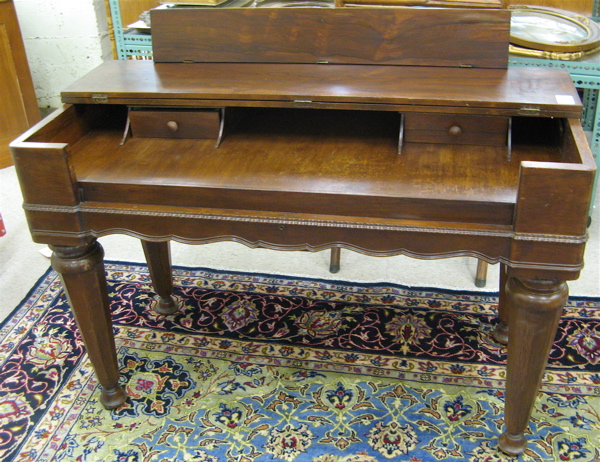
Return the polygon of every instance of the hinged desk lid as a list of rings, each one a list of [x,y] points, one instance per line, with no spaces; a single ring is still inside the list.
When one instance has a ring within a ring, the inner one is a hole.
[[[105,103],[152,106],[181,106],[214,107],[236,106],[293,107],[302,102],[302,107],[332,107],[354,109],[486,114],[551,116],[580,118],[581,104],[568,73],[562,70],[526,68],[493,69],[437,68],[402,66],[288,64],[223,63],[196,63],[190,64],[156,63],[149,61],[108,61],[66,89],[61,95],[65,103]]]
[[[548,69],[507,68],[510,12],[505,10],[437,8],[260,8],[163,8],[152,10],[152,25],[154,62],[108,62],[63,92],[63,101],[67,103],[105,103],[143,105],[226,107],[231,106],[259,106],[331,108],[512,115],[579,117],[581,109],[579,98],[567,73]]]
[[[504,10],[437,8],[225,8],[220,9],[200,8],[163,8],[151,11],[153,50],[154,62],[228,62],[357,64],[505,68],[508,62],[510,11]]]

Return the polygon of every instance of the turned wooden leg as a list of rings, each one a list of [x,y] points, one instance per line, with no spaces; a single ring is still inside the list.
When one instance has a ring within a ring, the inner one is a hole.
[[[486,286],[487,280],[488,263],[484,260],[478,259],[477,269],[476,274],[475,283],[476,287],[482,288]]]
[[[337,247],[332,247],[331,249],[330,266],[330,271],[331,273],[335,273],[339,272],[340,268],[341,248]]]
[[[508,345],[509,321],[512,300],[507,297],[506,289],[507,279],[507,272],[505,264],[500,264],[499,295],[499,303],[498,307],[499,313],[499,322],[492,333],[492,335],[496,341],[504,345]]]
[[[526,448],[527,442],[523,433],[527,427],[547,362],[549,353],[555,337],[562,310],[568,297],[568,288],[565,282],[553,280],[517,279],[510,277],[507,283],[507,297],[512,300],[514,309],[510,312],[509,325],[508,359],[505,410],[505,418],[506,430],[499,439],[499,446],[506,453],[512,455],[521,454]]]
[[[169,242],[153,242],[141,240],[154,288],[158,296],[158,303],[154,310],[163,315],[169,315],[174,313],[180,308],[172,295],[173,289],[171,259]]]
[[[50,246],[53,251],[52,260],[52,266],[60,274],[69,302],[74,314],[91,362],[100,383],[103,388],[100,399],[103,405],[109,409],[115,408],[121,405],[126,399],[126,393],[119,385],[119,371],[108,301],[107,286],[103,260],[104,253],[102,247],[95,240],[88,245],[79,247]]]

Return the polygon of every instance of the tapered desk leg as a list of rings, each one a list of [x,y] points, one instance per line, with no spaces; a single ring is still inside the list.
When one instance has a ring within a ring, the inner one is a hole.
[[[332,273],[336,273],[340,271],[341,249],[340,247],[332,247],[331,249],[330,262],[330,272]]]
[[[180,308],[172,295],[173,289],[171,259],[169,242],[153,242],[142,240],[142,245],[155,291],[158,295],[158,303],[154,311],[164,315],[169,315],[174,313]]]
[[[563,307],[568,297],[568,288],[565,282],[553,280],[542,280],[509,278],[507,285],[507,297],[512,300],[513,308],[510,313],[509,326],[508,357],[505,414],[506,431],[501,435],[499,442],[500,448],[508,454],[515,455],[522,453],[528,444],[523,433],[528,425],[552,344],[554,340]]]
[[[498,307],[499,313],[499,322],[492,333],[495,340],[504,345],[508,344],[509,320],[512,302],[512,300],[507,297],[506,287],[507,281],[507,273],[505,264],[500,264],[499,296],[499,303]]]
[[[486,286],[487,282],[488,263],[484,260],[478,259],[476,275],[475,282],[475,286],[481,288]]]
[[[103,405],[109,409],[115,408],[121,405],[126,399],[126,393],[119,385],[119,371],[108,301],[107,286],[103,260],[104,253],[102,247],[95,240],[88,245],[79,247],[51,246],[53,251],[52,266],[60,275],[70,304],[73,311],[87,351],[98,379],[103,388],[100,399]]]

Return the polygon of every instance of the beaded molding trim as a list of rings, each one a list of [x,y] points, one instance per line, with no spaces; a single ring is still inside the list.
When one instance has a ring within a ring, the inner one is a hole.
[[[572,244],[582,244],[588,241],[588,235],[576,236],[533,233],[520,233],[508,230],[504,231],[448,228],[437,228],[420,226],[367,223],[337,220],[323,220],[304,218],[287,218],[276,216],[262,216],[217,214],[201,212],[177,212],[135,209],[131,208],[115,208],[76,206],[64,206],[29,204],[23,204],[24,210],[36,212],[75,213],[96,213],[143,216],[212,220],[242,222],[283,225],[311,226],[339,228],[380,230],[385,231],[414,232],[440,234],[451,234],[481,236],[505,238],[522,241],[545,242]]]

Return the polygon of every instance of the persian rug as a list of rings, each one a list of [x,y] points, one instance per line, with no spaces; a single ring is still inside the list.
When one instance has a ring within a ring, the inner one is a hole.
[[[99,389],[57,275],[50,270],[2,326],[0,392],[0,459],[4,461],[98,461],[293,462],[459,461],[484,462],[515,460],[498,452],[496,438],[502,432],[505,374],[505,349],[489,337],[496,321],[497,294],[306,279],[293,277],[175,268],[175,294],[182,308],[167,318],[153,313],[154,298],[146,266],[109,262],[106,270],[123,385],[130,396],[121,408],[107,412],[99,402]],[[600,461],[600,299],[571,298],[566,308],[530,424],[528,450],[518,461]]]

